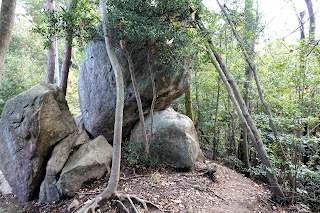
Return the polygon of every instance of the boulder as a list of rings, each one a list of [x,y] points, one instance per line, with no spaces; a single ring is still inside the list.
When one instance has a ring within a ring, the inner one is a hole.
[[[74,193],[78,191],[84,184],[92,180],[101,178],[107,173],[105,172],[110,172],[110,166],[112,159],[113,148],[103,136],[100,136],[95,139],[81,146],[69,159],[63,169],[57,184],[56,185],[59,189],[63,195],[70,196],[74,196]]]
[[[74,119],[69,111],[65,96],[57,86],[45,83],[41,83],[24,92],[7,102],[4,108],[0,122],[0,168],[12,188],[13,192],[20,201],[28,201],[38,197],[39,188],[45,174],[46,161],[54,146],[60,141],[65,138],[70,134],[77,130]]]
[[[2,172],[0,170],[0,193],[4,194],[8,194],[12,193],[12,189],[7,181],[4,176]]]
[[[113,71],[107,53],[104,40],[97,39],[93,42],[90,42],[85,53],[79,76],[79,100],[85,126],[87,131],[95,137],[102,134],[111,143],[113,139],[113,134],[116,99],[116,89]],[[155,110],[161,110],[167,108],[174,100],[182,95],[190,83],[190,74],[188,69],[178,71],[174,71],[170,68],[165,68],[156,63],[164,59],[155,59],[152,68],[156,85],[157,99],[155,106]],[[135,48],[132,53],[132,60],[134,63],[135,75],[138,85],[144,111],[145,115],[149,113],[153,97],[151,80],[149,69],[149,64],[147,57],[148,47],[144,48]],[[120,48],[116,46],[115,51],[122,69],[123,73],[125,93],[124,98],[125,103],[123,121],[123,136],[127,138],[138,119],[138,113],[136,101],[126,58]],[[128,48],[130,51],[130,45],[126,45]]]
[[[89,137],[85,131],[81,131],[73,133],[66,138],[61,141],[58,145],[56,145],[52,152],[51,156],[47,164],[46,169],[46,175],[40,187],[39,202],[49,202],[56,201],[60,200],[61,196],[60,191],[56,184],[60,176],[60,174],[69,157],[69,154],[75,149],[85,143],[90,141]]]
[[[157,157],[160,162],[163,162],[181,169],[189,169],[193,167],[197,159],[203,160],[204,157],[200,148],[199,144],[196,130],[193,123],[191,119],[185,115],[179,113],[168,107],[168,109],[154,113],[154,118],[153,137],[150,146],[150,152],[151,156]],[[135,127],[131,135],[130,140],[131,143],[139,143],[143,142],[140,123],[138,123]],[[147,132],[148,136],[150,132],[150,127],[151,119],[150,114],[145,120]]]

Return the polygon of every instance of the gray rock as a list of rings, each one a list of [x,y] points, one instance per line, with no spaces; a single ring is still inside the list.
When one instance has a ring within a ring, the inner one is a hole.
[[[69,111],[67,103],[63,94],[57,86],[45,83],[41,83],[24,92],[7,102],[4,108],[0,122],[0,168],[12,188],[14,193],[20,201],[28,201],[37,197],[39,188],[44,176],[45,168],[48,155],[56,144],[70,134],[77,130],[74,119]]]
[[[59,189],[57,188],[56,184],[60,176],[61,171],[66,163],[73,148],[75,148],[89,141],[89,137],[85,131],[80,131],[72,134],[63,140],[56,146],[52,152],[50,159],[47,164],[46,169],[46,175],[40,187],[39,202],[49,202],[61,200],[60,199],[62,195],[59,193]]]
[[[185,169],[189,169],[193,167],[197,159],[203,155],[198,142],[197,133],[193,123],[190,118],[185,115],[177,113],[177,112],[170,108],[165,110],[154,113],[154,120],[153,137],[150,146],[150,152],[151,156],[157,156],[160,162],[164,162],[175,167]],[[139,122],[134,129],[129,140],[133,143],[141,143],[143,140],[141,132],[141,127]],[[146,124],[147,134],[149,135],[150,131],[150,127],[151,119],[150,114],[146,119]]]
[[[75,116],[75,121],[77,126],[79,130],[85,130],[85,128],[83,120],[82,113],[79,113],[79,114]]]
[[[0,169],[0,193],[4,194],[8,194],[12,193],[12,189],[7,181],[4,176],[2,172],[1,171]]]
[[[95,137],[103,134],[110,143],[113,139],[113,131],[115,110],[116,92],[114,74],[107,53],[104,41],[97,40],[88,44],[80,71],[79,80],[79,100],[85,126],[88,132]],[[190,74],[187,70],[174,72],[167,68],[165,69],[155,63],[152,66],[156,85],[157,99],[155,106],[157,111],[167,108],[173,101],[184,93],[190,81]],[[132,59],[134,63],[135,74],[138,85],[144,111],[145,115],[149,113],[153,97],[147,57],[147,48],[135,48],[132,54]],[[138,113],[137,106],[127,61],[121,49],[116,47],[116,54],[122,67],[123,73],[125,92],[125,101],[123,127],[123,136],[127,137],[135,124],[138,120]]]
[[[113,150],[111,145],[108,142],[103,136],[100,136],[90,142],[83,145],[70,157],[66,164],[61,173],[60,178],[57,184],[63,195],[70,196],[74,196],[74,193],[80,189],[83,184],[89,181],[103,177],[107,173],[105,172],[110,172],[110,166],[112,158],[112,154]]]

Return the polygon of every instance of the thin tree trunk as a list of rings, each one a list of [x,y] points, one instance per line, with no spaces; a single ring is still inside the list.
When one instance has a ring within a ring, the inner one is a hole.
[[[263,94],[259,78],[258,77],[256,68],[254,64],[250,59],[249,55],[248,54],[242,44],[239,36],[235,29],[233,24],[229,16],[221,5],[219,1],[220,0],[216,0],[227,19],[236,38],[240,44],[240,46],[245,57],[247,63],[253,73],[254,78],[256,83],[260,100],[264,107],[269,118],[269,122],[272,130],[274,134],[276,143],[280,148],[280,152],[278,153],[280,156],[284,164],[285,169],[288,171],[288,178],[290,186],[293,190],[294,185],[294,181],[291,170],[287,162],[287,158],[285,152],[284,154],[284,149],[281,143],[278,139],[279,138],[277,128],[275,124],[270,110],[269,105],[265,100]]]
[[[14,26],[14,21],[16,4],[17,0],[2,0],[1,6],[0,19],[0,87],[1,89],[2,77],[2,72],[3,70],[5,57],[8,50],[11,38],[13,26]]]
[[[215,117],[213,131],[214,136],[213,139],[214,142],[213,147],[212,159],[215,160],[216,160],[217,152],[218,141],[217,138],[217,130],[216,132],[217,126],[218,110],[219,106],[220,90],[220,79],[219,77],[218,84],[217,97],[216,102]]]
[[[197,112],[197,118],[195,124],[196,129],[199,130],[197,129],[202,129],[202,122],[200,109],[199,94],[198,89],[197,76],[197,72],[199,71],[195,70],[194,79],[196,87],[195,85],[196,92],[195,94],[196,98]],[[202,137],[200,133],[200,140],[202,143]]]
[[[208,39],[209,44],[214,54],[214,57],[211,52],[207,48],[207,52],[212,62],[216,68],[226,87],[229,95],[238,114],[241,120],[243,125],[247,128],[247,132],[249,137],[253,143],[258,153],[262,163],[266,166],[267,177],[269,181],[271,189],[274,195],[276,200],[280,202],[286,199],[275,175],[272,171],[273,167],[269,159],[265,149],[258,130],[255,124],[250,115],[243,99],[240,93],[240,91],[234,79],[230,73],[223,60],[214,47],[212,40]],[[206,31],[203,25],[200,21],[197,15],[197,23],[201,31]],[[231,91],[230,85],[233,87]],[[234,98],[233,93],[236,97],[236,99]],[[217,0],[218,4],[220,5],[219,1]],[[219,63],[218,65],[217,60]]]
[[[315,17],[313,7],[312,1],[310,0],[305,0],[307,6],[309,17],[310,28],[309,29],[309,39],[312,43],[314,42],[316,26],[315,25]]]
[[[151,120],[150,127],[149,144],[151,144],[151,142],[153,135],[153,126],[154,120],[153,122],[154,113],[154,109],[157,95],[156,92],[156,88],[155,84],[154,75],[152,69],[152,63],[150,59],[150,55],[152,51],[151,52],[151,48],[149,48],[150,50],[148,54],[147,52],[147,58],[149,67],[149,71],[150,75],[152,88],[153,92],[153,98],[151,106],[150,113]]]
[[[294,3],[293,0],[290,0],[293,8],[296,14],[297,19],[298,19],[300,31],[300,38],[305,38],[304,27],[304,23],[302,19],[305,14],[305,12],[301,12],[300,15],[298,13]]]
[[[114,71],[116,83],[116,89],[117,93],[116,102],[115,125],[114,126],[113,149],[113,153],[112,168],[110,177],[106,191],[111,191],[109,192],[115,193],[118,185],[119,179],[120,170],[121,154],[122,127],[123,119],[124,97],[124,89],[123,78],[120,64],[115,53],[113,45],[111,40],[109,36],[110,35],[106,26],[107,22],[106,5],[106,0],[100,0],[100,6],[101,18],[103,21],[103,31],[104,31],[106,47],[111,64]],[[106,195],[106,192],[102,192],[102,196]]]
[[[111,172],[107,188],[97,197],[89,202],[83,207],[77,213],[87,212],[91,209],[93,213],[96,206],[104,204],[109,198],[117,196],[117,187],[119,182],[121,155],[122,126],[123,120],[124,98],[124,89],[122,72],[121,67],[118,60],[116,55],[114,49],[106,24],[108,23],[107,17],[106,6],[106,0],[100,0],[99,4],[101,16],[103,23],[103,29],[108,56],[115,74],[116,88],[117,93],[116,100],[115,124],[114,126],[113,149],[113,154]]]
[[[48,50],[47,57],[47,66],[46,79],[46,83],[48,83],[53,84],[54,80],[55,66],[55,36],[56,35],[52,34],[53,30],[51,30],[50,41],[50,46]],[[48,14],[51,14],[53,11],[53,0],[46,0],[46,7],[48,11]],[[48,27],[50,28],[54,28],[54,25],[53,27],[51,22]]]
[[[125,43],[122,39],[120,42],[121,43],[120,45],[127,59],[129,65],[129,69],[131,77],[131,79],[135,94],[136,98],[139,115],[140,122],[142,134],[143,136],[145,152],[148,154],[149,154],[149,144],[147,136],[145,123],[144,116],[141,99],[140,96],[138,89],[138,87],[134,72],[134,65],[131,58],[130,54],[125,47]]]
[[[66,26],[69,28],[67,30],[65,43],[63,60],[62,65],[61,72],[60,87],[64,94],[65,95],[66,95],[67,89],[68,76],[71,63],[72,46],[73,38],[73,30],[70,26]],[[75,7],[77,3],[77,0],[71,0],[68,6],[68,10],[72,9],[72,7]]]
[[[206,50],[211,60],[219,74],[225,85],[230,98],[240,119],[242,123],[246,128],[249,137],[252,142],[258,153],[262,163],[267,167],[266,171],[268,180],[270,184],[271,190],[274,194],[277,201],[284,201],[285,197],[278,183],[278,181],[274,173],[270,172],[273,168],[266,152],[263,143],[256,127],[248,111],[238,88],[233,78],[226,67],[222,60],[221,56],[214,50],[214,57],[211,52],[212,51]],[[215,61],[218,60],[219,64]],[[230,89],[232,85],[233,89]],[[234,96],[235,93],[236,99]]]
[[[192,105],[191,91],[191,87],[189,84],[188,87],[185,93],[185,106],[186,114],[194,123],[194,117]]]
[[[251,0],[246,0],[245,3],[245,20],[244,31],[245,45],[250,57],[252,59],[254,58],[255,36],[254,18],[252,12],[251,12],[253,8],[253,1]],[[243,128],[239,145],[239,158],[244,164],[245,169],[249,169],[250,165],[249,160],[249,153],[247,137],[247,133],[244,127]],[[244,97],[245,102],[248,109],[249,109],[250,84],[252,77],[252,72],[249,66],[246,63],[245,67],[246,73],[246,80],[244,83],[245,92]],[[251,49],[250,47],[251,44]]]

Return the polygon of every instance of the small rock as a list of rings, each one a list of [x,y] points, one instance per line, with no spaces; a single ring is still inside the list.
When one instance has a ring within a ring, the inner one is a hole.
[[[179,204],[183,202],[180,200],[172,200],[173,202]]]
[[[9,184],[5,178],[2,172],[1,171],[0,169],[0,193],[7,194],[13,193],[12,192],[12,190]]]

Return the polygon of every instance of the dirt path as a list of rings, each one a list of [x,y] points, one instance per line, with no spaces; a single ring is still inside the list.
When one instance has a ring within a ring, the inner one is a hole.
[[[289,212],[288,208],[292,208],[296,212],[298,211],[296,207],[283,207],[277,206],[267,200],[270,198],[270,192],[264,185],[260,185],[238,173],[226,167],[213,162],[207,161],[206,164],[202,163],[198,163],[197,168],[211,167],[216,168],[216,172],[217,182],[213,182],[209,179],[200,175],[201,173],[195,171],[187,173],[174,173],[162,171],[158,173],[153,173],[153,176],[147,177],[136,178],[129,182],[124,180],[120,181],[121,189],[124,191],[135,194],[143,198],[151,201],[159,205],[165,209],[174,212],[188,212],[192,213],[196,212],[211,213],[236,213],[259,212]]]
[[[258,184],[228,168],[211,161],[204,163],[198,163],[195,170],[188,172],[180,173],[168,168],[166,169],[160,166],[158,169],[148,169],[141,167],[123,166],[119,188],[119,193],[124,193],[133,194],[139,197],[152,202],[168,212],[213,213],[221,213],[276,212],[303,212],[296,206],[282,207],[275,205],[268,200],[270,196],[270,192],[264,185]],[[45,212],[74,212],[68,210],[70,203],[77,199],[80,204],[94,197],[103,190],[107,183],[108,178],[104,178],[93,183],[80,190],[75,198],[54,203],[41,204],[36,202],[22,203],[18,202],[12,195],[0,195],[0,213],[6,212],[10,213],[15,212],[28,212],[32,213]],[[200,168],[205,168],[207,167],[215,168],[218,171],[215,173],[217,181],[214,182],[208,178],[201,175]],[[110,207],[99,212],[115,212],[114,207]]]
[[[228,213],[255,212],[271,212],[270,205],[266,202],[270,196],[270,192],[265,186],[259,185],[249,179],[244,177],[240,174],[228,168],[224,167],[218,165],[213,163],[218,169],[216,175],[219,183],[214,184],[214,190],[216,194],[220,195],[224,200],[224,201],[215,198],[214,203],[211,207],[209,212],[224,212]],[[275,205],[271,210],[278,212]]]

